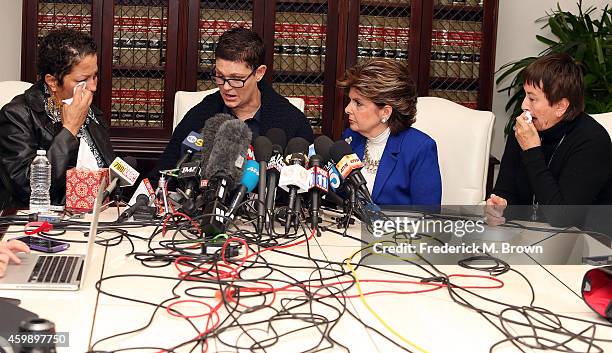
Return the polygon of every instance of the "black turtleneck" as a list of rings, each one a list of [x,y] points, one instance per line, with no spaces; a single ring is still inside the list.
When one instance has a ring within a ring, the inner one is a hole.
[[[612,146],[608,132],[591,117],[583,113],[570,122],[563,121],[545,131],[540,132],[542,145],[523,151],[513,133],[509,135],[502,159],[498,178],[493,193],[506,199],[510,205],[532,205],[534,200],[541,205],[579,205],[612,204]],[[551,219],[548,223],[554,223]]]

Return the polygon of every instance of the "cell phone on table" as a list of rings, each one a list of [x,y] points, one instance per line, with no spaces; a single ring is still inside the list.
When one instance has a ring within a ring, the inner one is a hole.
[[[30,249],[47,253],[55,253],[63,251],[69,248],[71,244],[59,241],[47,239],[39,237],[29,236],[22,236],[15,239],[23,242],[28,245]]]

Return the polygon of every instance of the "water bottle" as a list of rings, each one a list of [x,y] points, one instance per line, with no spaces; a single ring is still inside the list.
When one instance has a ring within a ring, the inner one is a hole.
[[[37,150],[37,155],[31,164],[30,175],[30,185],[31,191],[29,208],[32,213],[41,213],[48,212],[50,208],[50,195],[49,193],[51,181],[51,166],[46,156],[46,150]]]

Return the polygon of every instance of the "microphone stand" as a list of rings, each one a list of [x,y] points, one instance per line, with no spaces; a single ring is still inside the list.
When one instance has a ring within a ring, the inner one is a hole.
[[[347,193],[348,197],[344,204],[343,208],[344,212],[344,216],[339,218],[339,223],[340,227],[347,228],[352,224],[354,224],[354,221],[351,216],[358,202],[357,193],[353,185],[347,183],[345,189]]]

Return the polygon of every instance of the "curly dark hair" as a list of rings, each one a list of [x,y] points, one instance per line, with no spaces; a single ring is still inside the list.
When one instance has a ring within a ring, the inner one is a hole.
[[[72,29],[65,28],[49,32],[46,36],[41,39],[38,50],[38,58],[37,65],[40,78],[44,79],[45,75],[49,74],[56,78],[62,86],[64,77],[71,72],[72,68],[80,62],[85,56],[96,54],[97,47],[92,37],[88,34]]]
[[[337,86],[347,91],[354,87],[362,95],[381,107],[388,105],[392,107],[392,112],[388,122],[391,134],[395,135],[409,128],[416,120],[416,112],[417,94],[416,87],[411,77],[407,61],[377,58],[360,62],[347,70],[343,78],[337,81]]]
[[[236,62],[243,62],[248,65],[251,69],[255,69],[264,64],[264,59],[265,51],[263,42],[257,33],[252,30],[242,27],[235,27],[224,32],[219,38],[215,51],[215,58]]]

